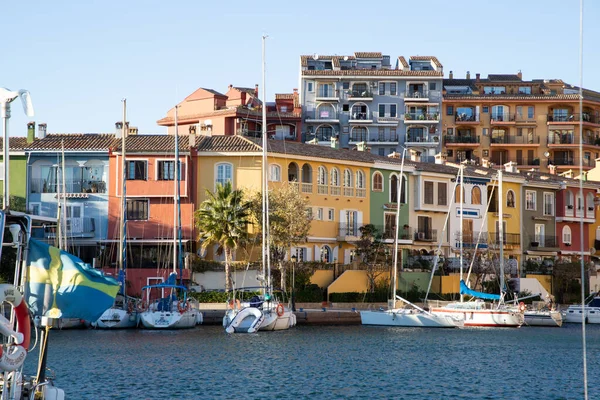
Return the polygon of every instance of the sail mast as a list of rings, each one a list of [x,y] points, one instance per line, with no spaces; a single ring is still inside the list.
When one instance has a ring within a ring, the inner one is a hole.
[[[455,195],[455,200],[460,200],[459,208],[460,210],[459,236],[460,250],[460,279],[463,280],[463,252],[464,246],[463,217],[464,213],[463,212],[464,196],[465,192],[464,185],[464,164],[461,163],[459,173],[460,171],[460,183],[457,187],[459,188],[459,198]],[[460,296],[460,301],[463,302],[464,298],[462,294]]]
[[[64,144],[64,140],[61,139],[61,148],[62,164],[61,162],[62,168],[62,200],[63,210],[61,218],[62,218],[63,227],[62,236],[61,240],[63,241],[63,250],[68,251],[67,234],[68,234],[67,229],[67,218],[69,218],[68,211],[66,204],[66,178],[65,163]]]
[[[178,215],[177,211],[178,195],[178,179],[174,179],[174,192],[173,223],[174,221],[173,230],[173,272],[177,273],[177,229]],[[177,104],[175,107],[175,124],[174,122],[175,131],[174,144],[175,142],[174,170],[176,171],[177,167],[178,155],[178,115]],[[176,174],[176,178],[178,178],[178,174],[174,173]]]
[[[268,141],[267,134],[266,111],[266,89],[265,84],[266,80],[265,75],[266,64],[265,57],[265,43],[267,36],[263,34],[262,39],[262,190],[262,230],[263,276],[266,280],[266,288],[265,293],[271,294],[272,290],[271,285],[271,277],[269,247],[267,242],[269,237],[268,232],[269,228],[268,205],[268,188],[267,175],[268,171],[267,160],[267,147]]]
[[[402,183],[406,148],[403,149],[400,171],[400,175],[398,179],[398,186],[396,204],[397,204],[396,219],[395,236],[394,243],[393,266],[393,272],[391,290],[391,299],[393,303],[395,308],[396,295],[397,283],[397,274],[398,252],[398,238],[399,234],[400,212],[400,208],[402,193]]]
[[[500,247],[499,254],[500,260],[499,264],[500,280],[500,288],[501,302],[503,298],[502,295],[504,288],[504,239],[503,216],[503,200],[504,196],[503,191],[503,181],[502,177],[503,173],[501,169],[498,172],[499,187],[498,198],[499,207],[498,208],[499,215],[498,226],[499,243]]]
[[[176,184],[176,203],[177,217],[176,226],[177,232],[178,254],[177,260],[179,267],[180,279],[180,283],[183,287],[183,258],[182,239],[181,216],[181,195],[180,191],[181,171],[179,156],[179,144],[178,131],[176,128],[175,137],[175,158],[174,169]],[[176,107],[176,116],[177,114],[177,105]]]
[[[126,215],[126,179],[127,175],[126,164],[126,124],[126,99],[123,99],[123,110],[121,136],[121,157],[122,179],[121,217],[121,223],[119,247],[119,279],[122,285],[121,289],[124,297],[126,296],[125,270],[126,266],[126,224],[127,220]]]

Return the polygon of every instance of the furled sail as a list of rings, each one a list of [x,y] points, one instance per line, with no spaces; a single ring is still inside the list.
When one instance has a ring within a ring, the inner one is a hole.
[[[469,295],[477,298],[489,300],[498,300],[500,299],[500,295],[496,294],[484,293],[475,291],[468,288],[463,279],[460,282],[460,294],[463,295]]]

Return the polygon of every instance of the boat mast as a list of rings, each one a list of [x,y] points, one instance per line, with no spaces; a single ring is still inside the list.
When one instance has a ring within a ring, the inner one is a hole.
[[[177,273],[177,231],[178,214],[177,210],[178,196],[178,180],[174,178],[174,192],[173,223],[174,221],[173,230],[173,272]],[[175,147],[174,154],[174,166],[175,172],[177,169],[178,155],[178,115],[177,104],[175,107],[175,121],[174,125],[175,131],[174,141]],[[178,175],[174,172],[176,176],[177,179]]]
[[[61,165],[62,171],[62,199],[63,211],[61,216],[63,227],[62,236],[61,240],[63,241],[63,250],[67,251],[67,245],[68,247],[67,238],[67,218],[69,218],[68,211],[66,204],[66,178],[65,163],[64,144],[64,140],[61,140],[61,151],[62,161]]]
[[[122,285],[121,289],[124,297],[126,298],[126,284],[125,279],[126,257],[126,224],[127,220],[126,215],[126,179],[127,175],[126,164],[126,132],[127,134],[126,125],[126,99],[123,99],[123,111],[121,135],[121,156],[122,178],[121,218],[121,223],[119,247],[119,280],[121,281]]]
[[[460,200],[459,208],[460,212],[459,221],[460,219],[459,228],[459,232],[460,254],[460,279],[463,280],[463,251],[464,247],[463,216],[463,205],[465,200],[464,197],[465,192],[464,183],[464,164],[461,163],[459,172],[460,178],[460,184],[456,186],[459,188]],[[460,302],[463,302],[464,298],[463,293],[460,296]],[[455,197],[456,200],[456,194]]]
[[[499,243],[500,247],[499,254],[500,260],[499,264],[500,278],[500,300],[502,303],[503,299],[502,295],[504,288],[504,240],[503,217],[503,200],[504,196],[503,191],[503,181],[502,177],[503,173],[501,169],[498,172],[499,189],[498,192],[498,201],[499,205],[498,210],[499,213],[498,226]]]
[[[174,166],[175,170],[176,192],[176,206],[177,218],[176,222],[177,236],[178,255],[177,260],[179,267],[180,279],[180,283],[183,287],[183,257],[182,240],[181,217],[181,203],[180,182],[181,178],[180,174],[181,172],[179,156],[179,141],[178,134],[177,123],[176,121],[175,143],[175,161]],[[177,121],[177,111],[178,105],[175,109],[176,120]]]
[[[54,175],[54,184],[56,185],[57,201],[57,228],[55,246],[56,244],[59,249],[63,250],[62,243],[62,235],[63,231],[62,222],[62,216],[61,195],[61,191],[59,183],[59,157],[57,153],[56,168]]]
[[[398,238],[399,234],[400,212],[400,208],[402,193],[402,183],[406,148],[403,148],[402,158],[400,170],[400,175],[398,179],[398,184],[396,204],[397,204],[396,219],[395,236],[394,243],[393,266],[393,271],[391,289],[391,298],[394,309],[395,307],[397,284],[397,274],[398,252]]]
[[[263,35],[262,38],[262,190],[262,251],[263,255],[262,260],[263,277],[265,278],[267,287],[264,293],[272,294],[270,260],[269,247],[267,242],[269,237],[268,194],[268,182],[267,147],[268,143],[266,113],[266,79],[265,42],[268,35]]]

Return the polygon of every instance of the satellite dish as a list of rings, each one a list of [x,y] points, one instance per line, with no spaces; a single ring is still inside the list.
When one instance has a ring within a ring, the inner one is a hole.
[[[550,155],[550,154],[547,150],[545,153],[544,151],[544,156],[547,157],[551,156]]]
[[[345,56],[343,57],[344,61],[348,61],[349,56],[348,58],[348,56]]]
[[[590,255],[594,255],[596,253],[596,249],[593,247],[592,247],[589,249]]]
[[[319,58],[318,54],[314,54],[313,57],[314,60],[318,60]]]

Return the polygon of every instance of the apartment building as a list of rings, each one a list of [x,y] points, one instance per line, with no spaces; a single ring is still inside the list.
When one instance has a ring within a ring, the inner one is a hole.
[[[355,52],[354,55],[342,56],[305,55],[300,57],[300,100],[303,112],[303,140],[329,145],[331,138],[338,138],[341,148],[368,147],[373,153],[384,156],[400,150],[399,145],[420,150],[424,160],[433,162],[434,156],[441,150],[440,119],[443,66],[436,57],[426,56],[398,57],[393,66],[391,57],[378,52]]]
[[[443,83],[443,110],[442,115],[444,149],[449,161],[472,160],[477,163],[489,162],[496,166],[501,166],[510,161],[515,162],[517,167],[547,171],[549,165],[555,165],[559,172],[578,166],[581,160],[586,171],[594,166],[594,159],[600,155],[600,93],[583,89],[583,108],[579,110],[579,88],[567,84],[560,80],[522,80],[522,72],[515,74],[493,75],[483,78],[478,73],[473,80],[469,72],[464,79],[454,77],[452,71]],[[583,152],[579,152],[579,142],[583,134]],[[580,122],[584,132],[580,133]]]

